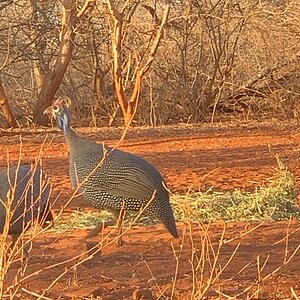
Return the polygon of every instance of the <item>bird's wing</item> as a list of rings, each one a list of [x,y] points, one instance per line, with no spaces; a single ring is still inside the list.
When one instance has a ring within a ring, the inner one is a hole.
[[[112,151],[114,152],[109,153],[104,162],[102,167],[100,167],[99,173],[95,173],[95,180],[99,176],[105,180],[101,186],[101,190],[116,196],[128,198],[134,198],[144,200],[150,200],[154,193],[165,194],[161,196],[167,197],[167,192],[163,185],[163,179],[159,172],[151,165],[146,161],[132,154],[117,150]]]

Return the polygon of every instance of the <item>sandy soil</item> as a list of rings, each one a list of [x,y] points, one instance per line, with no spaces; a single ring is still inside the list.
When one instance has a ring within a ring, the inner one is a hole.
[[[226,295],[240,299],[251,297],[259,299],[293,299],[291,288],[300,296],[300,258],[298,251],[287,265],[282,265],[298,246],[300,241],[299,222],[295,220],[290,223],[286,222],[247,223],[243,222],[224,224],[220,222],[204,225],[177,223],[181,237],[175,241],[160,224],[153,226],[131,228],[124,236],[124,246],[118,248],[113,240],[112,228],[105,228],[102,233],[102,244],[98,245],[101,236],[90,236],[90,230],[74,230],[61,233],[47,232],[38,237],[34,245],[26,273],[30,277],[25,280],[19,293],[22,299],[37,299],[30,292],[41,294],[46,290],[44,296],[53,299],[191,299],[191,292],[200,297],[201,293],[205,294],[206,299],[229,299]],[[184,193],[190,190],[206,190],[212,186],[216,189],[225,190],[240,188],[251,190],[257,186],[266,183],[276,167],[275,154],[278,154],[300,182],[299,149],[300,137],[297,126],[277,126],[271,125],[259,125],[216,127],[189,126],[173,128],[167,127],[159,129],[136,129],[130,132],[120,148],[140,155],[151,162],[161,171],[173,193]],[[43,143],[43,163],[45,171],[50,175],[54,189],[53,198],[60,194],[54,208],[56,212],[65,204],[73,193],[68,179],[68,149],[60,132],[22,132],[22,162],[32,162],[39,153]],[[11,163],[16,162],[20,154],[20,136],[14,132],[0,131],[0,168],[5,167],[8,155]],[[104,129],[95,131],[83,129],[78,131],[96,141],[114,145],[120,135],[120,130]],[[92,210],[79,196],[69,204],[64,214],[70,213],[73,209]],[[15,262],[9,274],[8,282],[14,278],[19,263]],[[219,277],[215,279],[212,286],[206,291],[209,276],[213,278],[224,267]],[[93,257],[83,253],[94,247],[98,252]],[[217,256],[218,261],[212,273],[213,256]],[[287,242],[287,232],[291,233]],[[53,281],[60,276],[59,280]]]

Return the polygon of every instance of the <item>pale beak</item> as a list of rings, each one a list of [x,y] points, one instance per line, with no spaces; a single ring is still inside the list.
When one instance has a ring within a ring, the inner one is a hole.
[[[50,106],[44,110],[43,114],[48,114],[48,115],[52,114],[52,106]]]

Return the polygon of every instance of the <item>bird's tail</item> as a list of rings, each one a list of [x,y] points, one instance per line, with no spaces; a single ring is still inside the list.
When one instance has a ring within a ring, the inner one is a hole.
[[[161,221],[172,235],[173,237],[177,238],[179,237],[178,234],[177,230],[174,216],[172,208],[170,204],[169,204],[167,205],[166,205],[164,210],[162,212],[161,217]]]

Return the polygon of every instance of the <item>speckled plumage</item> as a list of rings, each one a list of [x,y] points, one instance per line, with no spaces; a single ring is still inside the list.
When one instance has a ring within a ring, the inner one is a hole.
[[[6,210],[4,204],[8,205],[8,194],[12,199],[10,211],[12,212],[12,216],[10,222],[9,234],[18,235],[22,233],[27,226],[32,220],[47,221],[52,221],[52,215],[49,209],[49,198],[51,187],[49,182],[47,182],[43,173],[40,168],[32,169],[30,165],[22,165],[18,167],[16,166],[4,169],[0,173],[0,233],[2,233],[5,225],[6,215]]]
[[[83,194],[84,199],[93,206],[99,209],[105,209],[115,212],[119,212],[123,206],[125,210],[138,211],[143,207],[151,200],[145,211],[147,215],[160,220],[174,237],[178,237],[177,231],[172,209],[169,200],[169,194],[165,187],[165,182],[160,173],[149,163],[143,159],[130,153],[108,147],[97,143],[79,136],[69,127],[69,120],[70,114],[62,99],[57,99],[52,106],[52,113],[56,118],[58,126],[64,133],[70,152],[70,178],[74,187],[83,182],[80,190]]]

